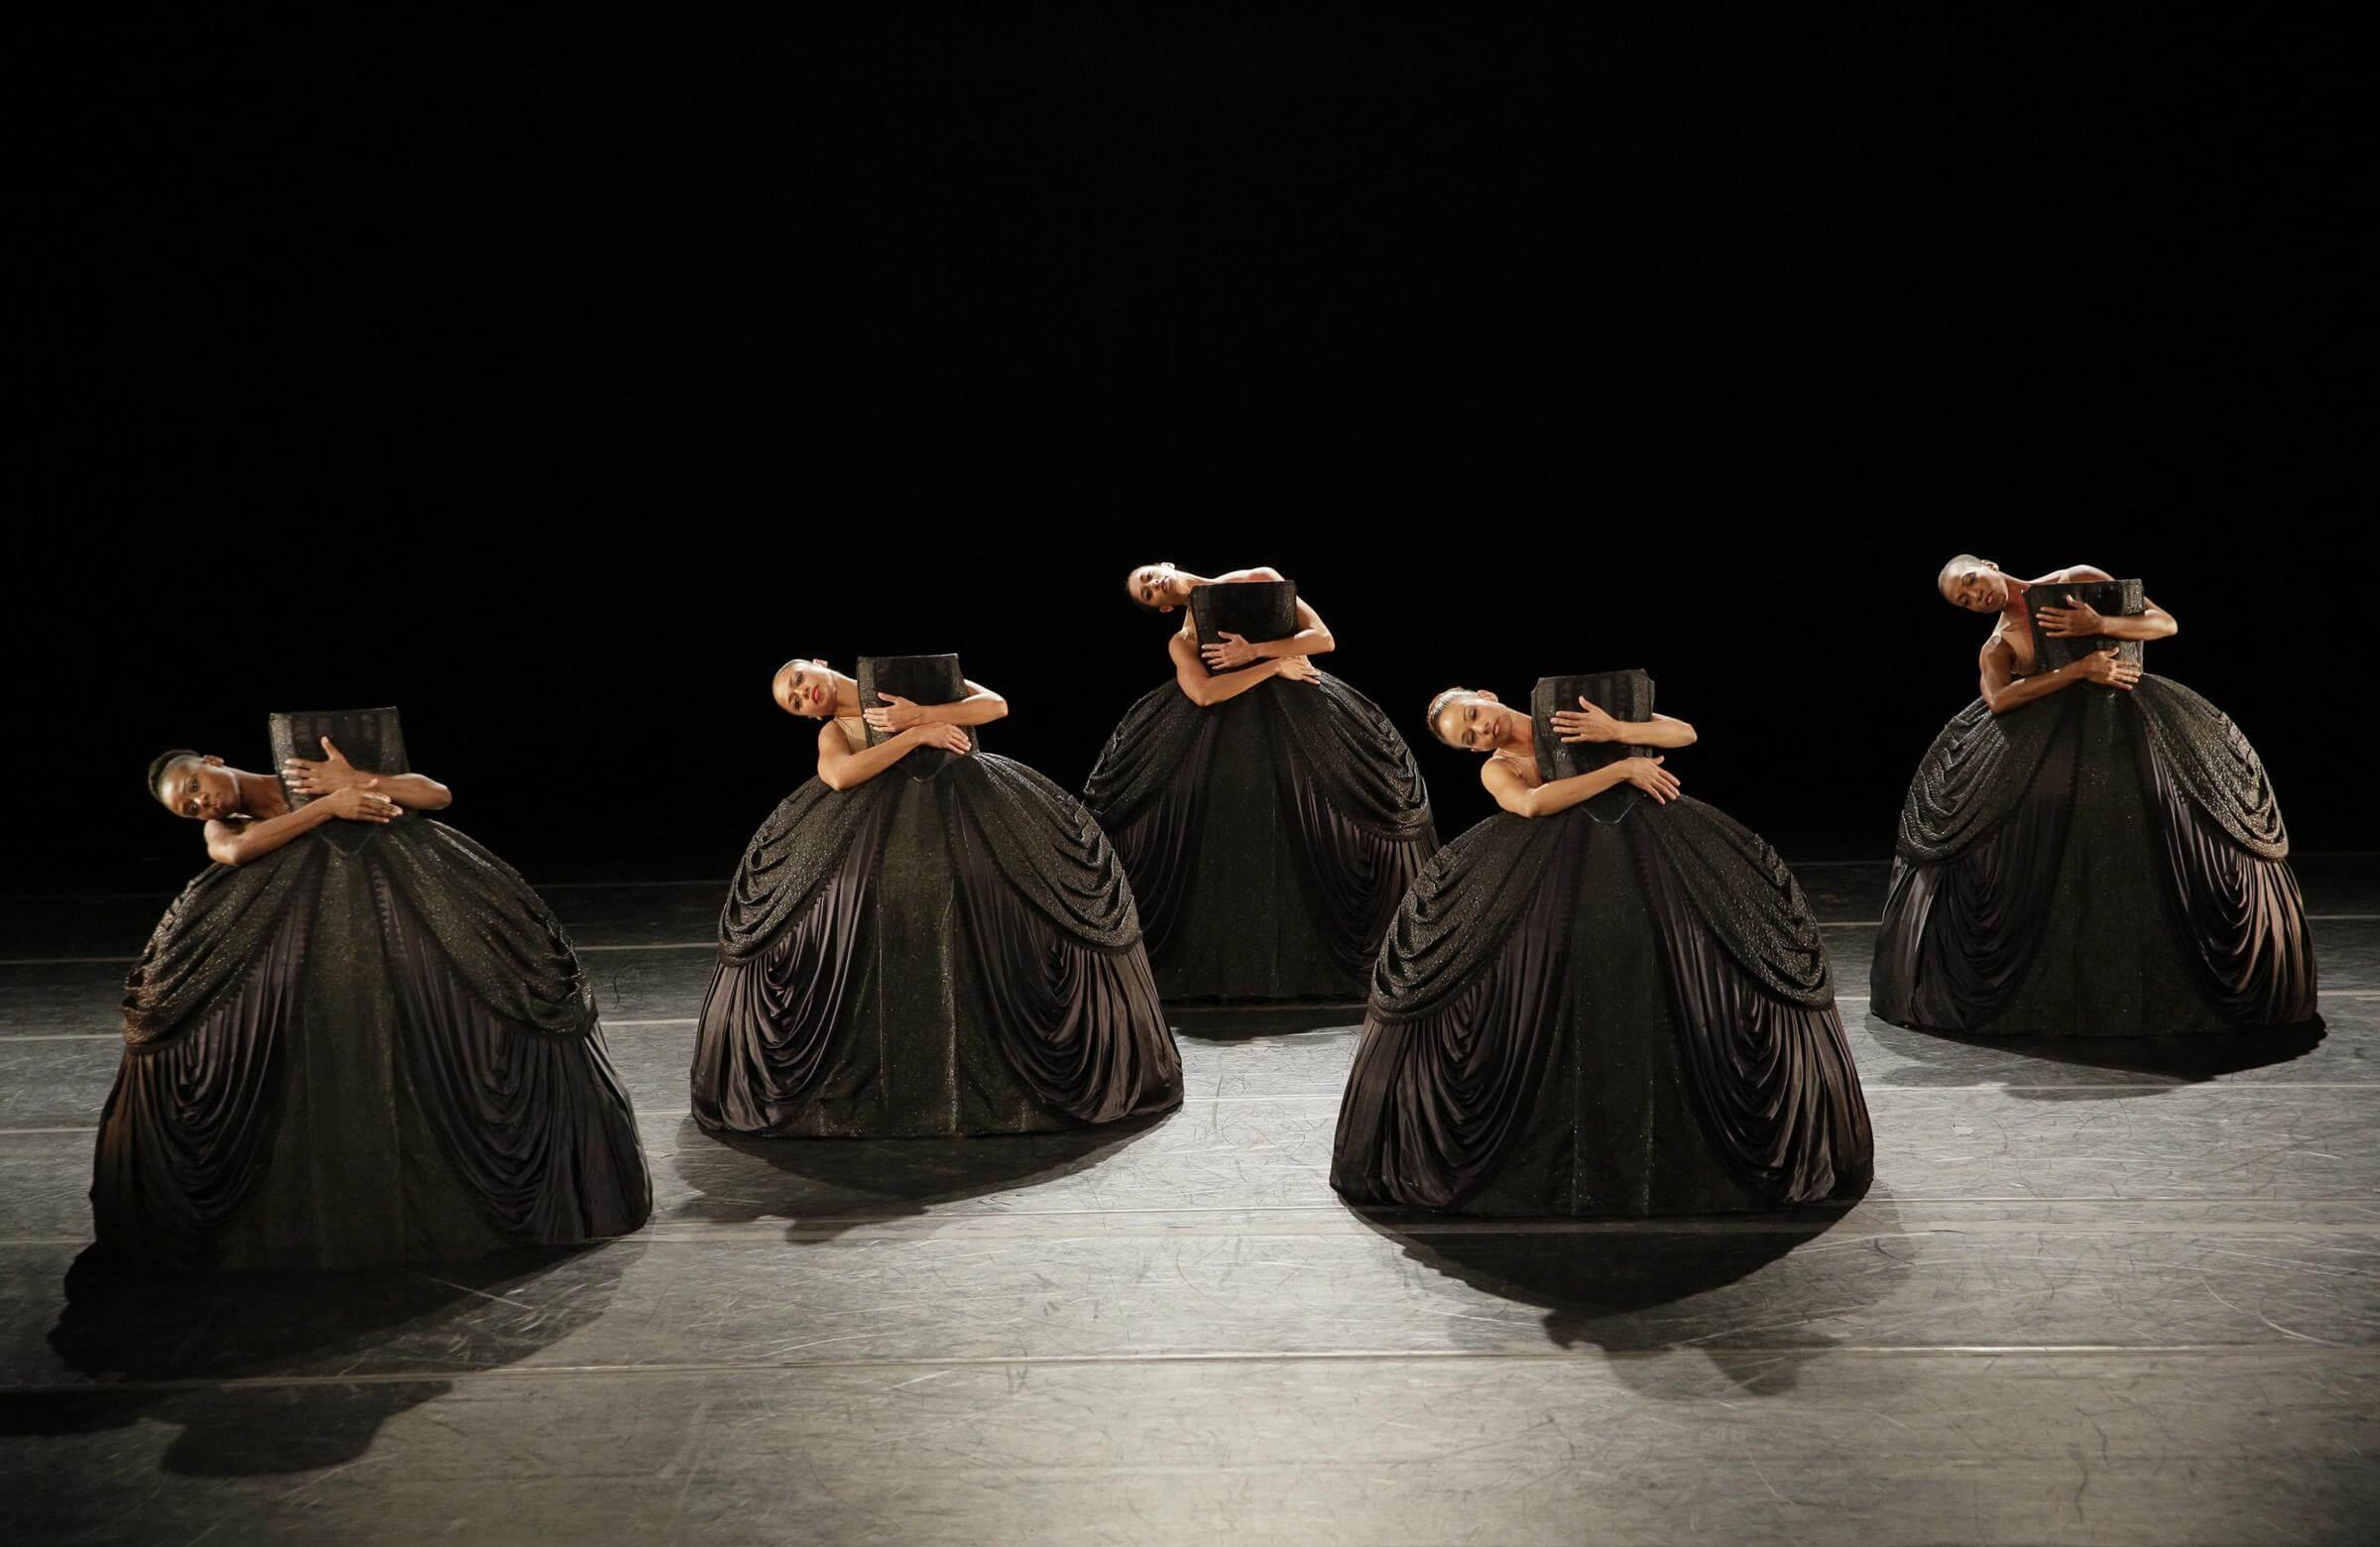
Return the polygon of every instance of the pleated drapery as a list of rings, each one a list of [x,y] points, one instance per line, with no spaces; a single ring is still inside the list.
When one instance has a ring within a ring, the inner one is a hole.
[[[878,779],[839,793],[814,780],[793,791],[755,835],[722,912],[720,957],[704,1002],[690,1079],[695,1119],[712,1131],[780,1136],[879,1136],[1038,1130],[1099,1123],[1178,1105],[1181,1069],[1147,965],[1132,894],[1112,846],[1079,802],[1026,766],[983,752],[957,759],[929,780]]]
[[[1953,719],[1922,762],[1906,801],[1873,974],[1874,1012],[1898,1024],[1962,1032],[2101,1035],[2218,1032],[2305,1024],[2317,1013],[2317,967],[2277,797],[2259,758],[2234,724],[2199,694],[2164,677],[2147,676],[2130,693],[2079,686],[1996,717],[1978,700]]]
[[[126,1051],[97,1135],[92,1196],[100,1244],[123,1258],[171,1266],[340,1267],[473,1251],[507,1244],[560,1245],[634,1231],[650,1213],[651,1190],[629,1099],[608,1059],[587,978],[559,922],[519,874],[463,833],[415,815],[380,829],[311,833],[244,868],[210,867],[169,908],[127,983]]]

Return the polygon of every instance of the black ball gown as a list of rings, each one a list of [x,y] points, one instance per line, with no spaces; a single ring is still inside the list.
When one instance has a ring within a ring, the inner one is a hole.
[[[1688,797],[1657,803],[1625,783],[1548,818],[1493,814],[1442,849],[1405,896],[1381,950],[1337,1129],[1331,1182],[1350,1199],[1483,1214],[1642,1216],[1763,1209],[1855,1194],[1871,1175],[1872,1141],[1864,1100],[1837,1010],[1821,933],[1794,878],[1765,841],[1716,809]],[[1587,771],[1634,748],[1558,742],[1548,717],[1582,692],[1623,720],[1650,715],[1651,680],[1634,671],[1541,681],[1534,713],[1540,772],[1549,779]]]
[[[127,983],[123,1060],[100,1123],[91,1195],[99,1247],[118,1261],[176,1269],[310,1269],[468,1256],[514,1245],[568,1245],[636,1231],[651,1214],[651,1186],[630,1101],[608,1057],[588,980],[560,923],[519,873],[457,830],[414,812],[385,826],[332,821],[242,867],[211,866],[169,907]],[[358,769],[405,772],[395,710],[273,718],[276,763],[329,733]]]
[[[703,1004],[691,1073],[693,1117],[708,1131],[762,1136],[915,1136],[1042,1131],[1110,1122],[1178,1107],[1182,1089],[1178,1053],[1157,1000],[1130,888],[1113,849],[1079,802],[1029,767],[980,750],[963,756],[918,749],[864,784],[838,793],[813,776],[784,799],[751,840],[721,914],[718,960]],[[865,658],[858,678],[864,703],[887,688],[922,704],[954,701],[965,693],[955,656]]]
[[[1406,888],[1438,847],[1426,786],[1409,748],[1374,703],[1328,672],[1317,684],[1269,680],[1212,708],[1196,705],[1170,681],[1139,699],[1111,735],[1085,788],[1084,801],[1113,840],[1131,879],[1158,983],[1167,1000],[1348,1000],[1360,998],[1383,932]],[[1236,582],[1201,587],[1192,594],[1193,616],[1201,642],[1217,642],[1225,629],[1257,643],[1298,632],[1293,583]]]
[[[1978,698],[1953,718],[1928,751],[1902,805],[1893,873],[1873,962],[1871,1011],[1885,1020],[1910,1027],[1978,1034],[2144,1035],[2225,1032],[2307,1024],[2317,1013],[2316,960],[2277,797],[2255,751],[2228,718],[2201,696],[2171,679],[2144,674],[2130,691],[2083,682],[1997,716]],[[2138,580],[2067,586],[2105,614],[2141,610]],[[2036,669],[2053,669],[2105,640],[2051,640],[2035,627]]]

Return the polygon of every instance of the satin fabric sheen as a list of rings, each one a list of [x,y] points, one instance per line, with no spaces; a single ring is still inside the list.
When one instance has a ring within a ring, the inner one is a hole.
[[[792,792],[754,836],[722,912],[718,959],[703,1006],[690,1076],[693,1116],[709,1131],[768,1136],[893,1136],[1054,1130],[1170,1109],[1181,1101],[1180,1061],[1148,966],[1130,891],[1113,849],[1078,801],[1022,764],[978,751],[924,781],[883,776],[839,793],[814,778]]]
[[[1439,846],[1425,783],[1407,746],[1379,708],[1327,672],[1317,683],[1268,680],[1219,705],[1201,708],[1169,683],[1141,698],[1113,732],[1086,786],[1084,802],[1115,842],[1137,897],[1151,964],[1167,1000],[1323,1000],[1360,998],[1383,933],[1406,890]]]
[[[1872,1168],[1872,1135],[1816,923],[1795,881],[1765,842],[1717,810],[1685,797],[1657,805],[1624,788],[1546,819],[1494,814],[1441,850],[1410,891],[1381,948],[1335,1142],[1332,1185],[1355,1200],[1492,1214],[1650,1215],[1759,1209],[1844,1196],[1864,1185]]]
[[[2228,718],[2197,693],[2164,677],[2144,676],[2132,692],[2078,685],[1996,717],[1979,698],[1954,717],[1927,753],[1903,806],[1893,874],[1872,968],[1873,1012],[1897,1024],[1964,1033],[2104,1036],[2225,1032],[2305,1024],[2317,1015],[2317,964],[2277,797],[2256,753]]]
[[[327,1268],[474,1254],[511,1245],[563,1245],[635,1231],[651,1213],[651,1187],[630,1102],[608,1058],[585,975],[560,924],[520,875],[459,831],[412,815],[381,829],[333,823],[242,868],[213,867],[189,884],[162,920],[126,986],[124,1056],[100,1123],[91,1195],[99,1244],[119,1259],[172,1268]]]

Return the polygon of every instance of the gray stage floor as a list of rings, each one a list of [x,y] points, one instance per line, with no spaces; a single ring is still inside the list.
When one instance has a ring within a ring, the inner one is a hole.
[[[2327,1036],[2254,1048],[1971,1046],[1894,1029],[1864,1014],[1881,866],[1801,866],[1828,930],[1879,1143],[1877,1184],[1857,1206],[1809,1218],[1489,1224],[1350,1210],[1325,1182],[1336,1103],[1355,1040],[1354,1010],[1181,1013],[1189,1101],[1165,1120],[1074,1138],[724,1145],[685,1118],[684,1073],[720,883],[552,886],[601,982],[611,1044],[635,1091],[659,1197],[650,1230],[606,1247],[439,1270],[67,1294],[67,1268],[88,1239],[87,1149],[117,1055],[115,997],[162,894],[0,901],[0,1539],[98,1542],[404,1541],[1321,1542],[2301,1542],[2368,1540],[2380,1516],[2380,858],[2302,860],[2318,933]]]

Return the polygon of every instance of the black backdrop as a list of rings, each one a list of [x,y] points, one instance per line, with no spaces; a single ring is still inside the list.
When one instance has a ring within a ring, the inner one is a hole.
[[[70,818],[24,824],[19,869],[67,880],[101,854],[196,853],[193,836],[138,801],[136,771],[171,743],[261,762],[267,709],[400,702],[417,761],[458,787],[457,822],[579,851],[686,831],[686,864],[722,874],[739,834],[810,767],[810,730],[773,712],[762,688],[785,654],[955,649],[1015,710],[989,742],[1078,787],[1109,725],[1164,673],[1163,629],[1121,598],[1130,563],[1274,564],[1297,577],[1345,642],[1332,666],[1419,732],[1421,701],[1452,680],[1521,692],[1539,672],[1644,664],[1705,741],[1676,762],[1688,784],[1809,858],[1883,855],[1903,782],[1936,726],[1970,695],[1980,626],[1932,598],[1940,559],[1970,547],[2028,573],[2079,560],[2145,577],[2185,630],[2150,658],[2233,711],[2271,763],[2303,849],[2375,842],[2356,782],[2323,753],[2364,697],[2349,663],[2372,484],[2361,377],[2372,339],[2347,238],[2372,212],[2341,67],[2351,41],[2299,23],[1864,14],[1638,18],[1452,5],[1147,18],[855,5],[635,33],[584,23],[95,24],[39,46],[28,335],[44,345],[10,634],[24,788]],[[1421,748],[1450,833],[1485,810],[1463,758]]]

